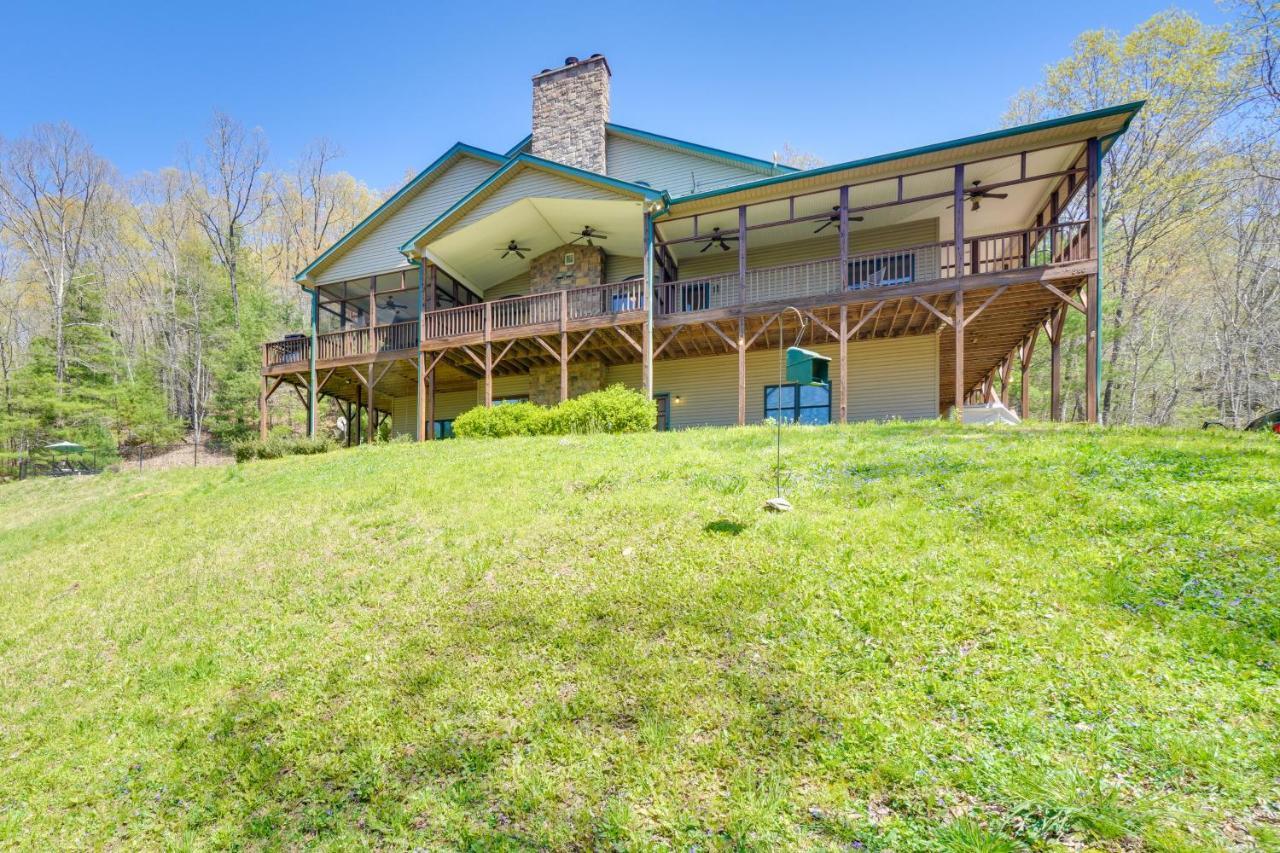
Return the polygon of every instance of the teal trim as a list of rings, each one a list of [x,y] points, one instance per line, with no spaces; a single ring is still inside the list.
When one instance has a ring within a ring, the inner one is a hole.
[[[341,238],[334,243],[299,273],[293,279],[301,284],[315,268],[367,227],[376,221],[398,201],[430,177],[461,155],[468,155],[500,164],[507,159],[501,155],[460,142],[454,145],[406,184]]]
[[[873,165],[980,143],[998,140],[1058,127],[1122,114],[1126,112],[1130,114],[1122,127],[1115,135],[1123,133],[1144,104],[1145,100],[986,133],[922,147],[812,169],[781,176],[771,177],[674,199],[670,202],[672,207],[712,197]]]
[[[632,137],[638,140],[676,147],[699,155],[729,160],[745,167],[775,175],[779,173],[793,173],[801,171],[793,167],[735,153],[650,132],[606,122],[606,130],[614,132],[620,135]]]
[[[664,192],[540,158],[527,154],[520,154],[509,161],[400,247],[402,253],[408,254],[419,241],[435,229],[438,225],[465,208],[480,194],[522,165],[559,174],[651,200],[666,199]]]
[[[529,134],[512,148],[508,149],[504,156],[509,159],[521,153],[521,150],[530,144],[532,140],[532,135]]]

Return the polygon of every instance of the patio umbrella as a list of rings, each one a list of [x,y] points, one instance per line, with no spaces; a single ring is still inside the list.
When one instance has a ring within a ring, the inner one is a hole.
[[[57,451],[66,453],[75,452],[82,452],[86,449],[84,446],[68,441],[60,441],[44,446],[43,449]]]

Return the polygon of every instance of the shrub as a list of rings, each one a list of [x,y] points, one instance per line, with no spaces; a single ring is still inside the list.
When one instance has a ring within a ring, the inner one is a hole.
[[[327,438],[319,438],[315,439],[273,436],[264,441],[256,440],[241,442],[234,445],[233,450],[237,462],[245,462],[257,459],[273,459],[291,455],[312,455],[327,452],[336,448],[338,444]]]
[[[525,402],[486,408],[475,408],[457,417],[453,425],[453,435],[460,437],[499,437],[525,435],[641,432],[652,430],[656,423],[656,406],[642,394],[618,384],[603,390],[589,393],[548,408]]]
[[[551,410],[551,432],[557,434],[610,433],[624,433],[652,431],[656,423],[656,405],[641,393],[627,388],[619,383],[602,390],[590,393],[563,402]]]
[[[552,410],[526,401],[496,406],[491,408],[479,407],[469,410],[456,418],[453,425],[453,435],[460,437],[501,437],[521,435],[539,435],[547,433]]]

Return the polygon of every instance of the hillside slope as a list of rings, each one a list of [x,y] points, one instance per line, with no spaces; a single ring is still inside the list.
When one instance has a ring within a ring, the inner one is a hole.
[[[758,509],[771,490],[772,434],[761,428],[634,436],[396,445],[208,470],[0,486],[0,846],[505,846],[841,847],[993,850],[1074,846],[1209,849],[1280,844],[1280,443],[1269,436],[1034,427],[996,432],[934,424],[788,430],[785,451],[795,512],[775,517]]]

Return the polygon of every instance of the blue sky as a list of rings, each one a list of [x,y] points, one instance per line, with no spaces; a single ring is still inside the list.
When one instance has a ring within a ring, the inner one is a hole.
[[[309,139],[327,135],[346,151],[339,166],[378,188],[392,187],[458,140],[502,151],[529,132],[530,76],[570,55],[606,54],[613,70],[613,121],[761,157],[788,144],[831,161],[851,159],[996,128],[1012,93],[1039,80],[1044,66],[1066,55],[1079,30],[1103,27],[1126,31],[1169,4],[1144,0],[1080,0],[1058,7],[1013,2],[777,3],[724,2],[706,3],[322,3],[97,3],[10,0],[2,17],[8,37],[0,57],[0,135],[17,136],[38,122],[65,120],[77,126],[126,174],[178,163],[183,144],[198,144],[214,107],[266,130],[276,166],[288,166]],[[1225,20],[1211,0],[1183,0],[1178,5],[1215,24]]]

